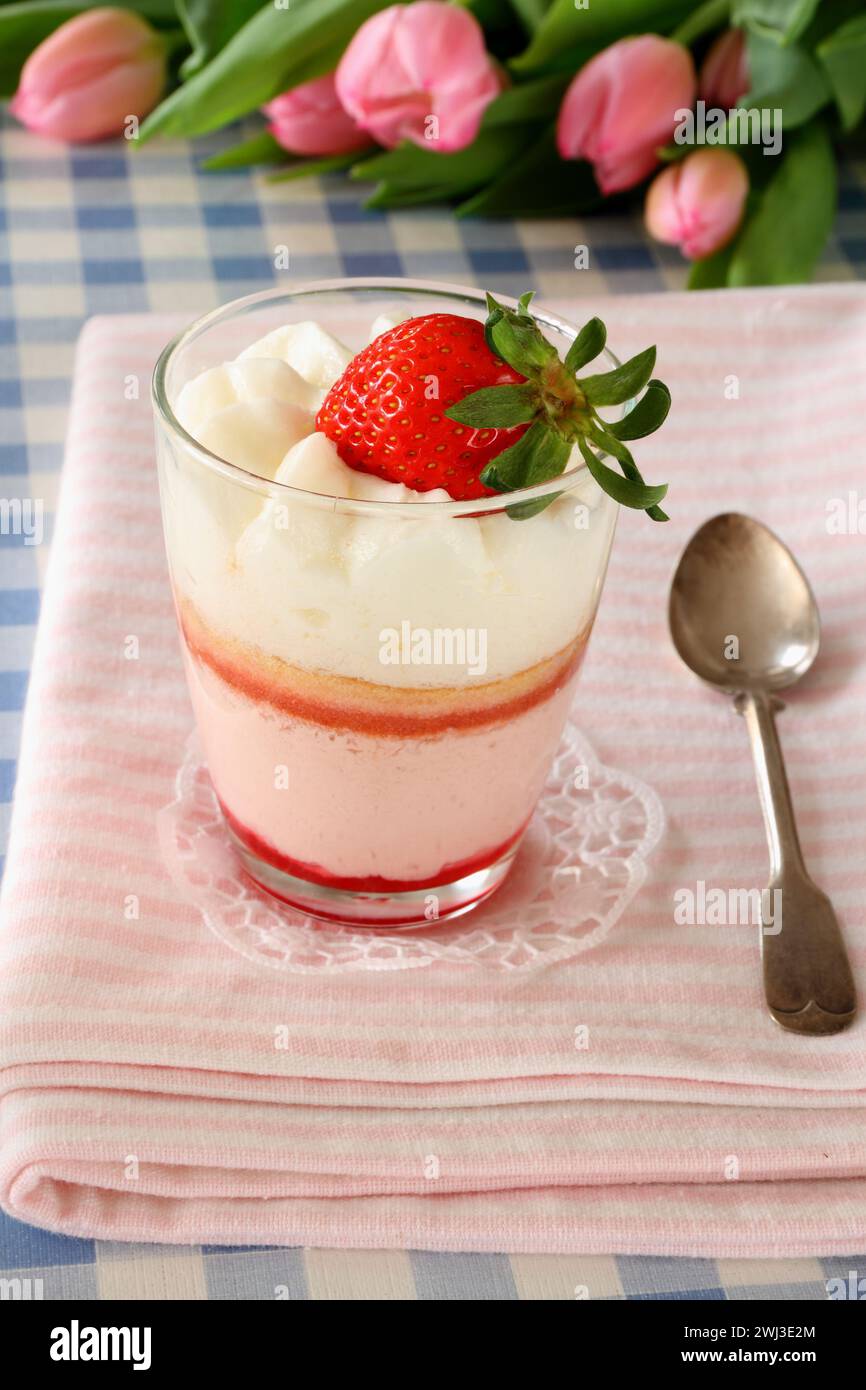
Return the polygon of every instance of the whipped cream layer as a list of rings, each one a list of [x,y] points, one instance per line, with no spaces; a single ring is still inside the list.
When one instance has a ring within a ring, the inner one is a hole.
[[[304,669],[406,688],[482,684],[513,675],[563,650],[589,627],[604,574],[617,509],[588,475],[539,515],[519,522],[503,514],[449,519],[435,504],[452,501],[443,489],[422,493],[348,468],[328,439],[315,430],[315,414],[325,394],[350,361],[352,352],[314,322],[278,327],[230,362],[212,368],[184,385],[173,404],[183,428],[212,452],[260,478],[272,479],[316,496],[307,498],[290,492],[271,498],[206,466],[177,440],[161,469],[168,549],[179,599],[191,602],[210,628]],[[427,664],[406,659],[417,633],[467,633],[469,648],[484,655],[469,672],[458,641],[459,662]],[[366,514],[350,509],[357,500],[385,504],[380,512]],[[413,517],[387,515],[389,503],[413,504]],[[391,634],[399,634],[403,659],[394,663]],[[389,329],[394,320],[378,319],[370,337]]]

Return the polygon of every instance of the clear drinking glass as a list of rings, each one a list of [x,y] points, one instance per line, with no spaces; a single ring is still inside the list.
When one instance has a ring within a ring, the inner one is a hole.
[[[505,878],[536,805],[560,737],[602,589],[618,508],[598,487],[582,462],[550,484],[472,501],[374,501],[331,496],[275,481],[273,450],[257,455],[255,435],[243,439],[244,468],[212,452],[183,428],[173,412],[183,385],[283,325],[314,321],[356,352],[366,343],[376,317],[448,312],[485,319],[484,294],[446,285],[363,279],[324,282],[248,296],[202,318],[166,347],[154,373],[154,409],[165,538],[190,693],[211,777],[237,850],[249,875],[267,891],[320,919],[394,929],[457,916],[488,897]],[[554,316],[534,311],[544,333],[564,357],[577,329]],[[553,494],[553,504],[524,520],[508,514],[514,505]]]

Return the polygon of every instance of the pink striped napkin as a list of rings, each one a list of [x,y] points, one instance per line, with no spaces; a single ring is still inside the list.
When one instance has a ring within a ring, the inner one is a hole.
[[[824,618],[823,656],[780,720],[807,858],[838,906],[860,982],[866,965],[866,862],[864,858],[866,537],[850,526],[862,480],[866,292],[841,287],[628,298],[565,305],[573,318],[601,312],[622,357],[654,340],[676,404],[669,426],[640,450],[649,477],[671,481],[669,526],[624,514],[605,598],[579,692],[579,722],[606,763],[637,772],[661,793],[671,824],[648,883],[602,947],[574,960],[520,976],[439,966],[389,975],[293,976],[265,970],[225,949],[178,896],[156,848],[155,813],[167,802],[190,723],[162,551],[146,382],[155,354],[176,325],[146,316],[92,320],[81,341],[61,507],[29,697],[0,933],[0,1201],[13,1216],[65,1232],[121,1239],[482,1250],[787,1255],[858,1252],[866,1241],[866,1023],[817,1042],[782,1033],[763,1011],[755,928],[676,925],[673,896],[679,888],[761,886],[767,861],[744,728],[723,700],[700,687],[675,660],[665,629],[667,584],[682,544],[705,516],[729,507],[760,515],[792,545],[812,579]],[[827,530],[835,502],[849,518],[849,534]],[[139,637],[139,659],[126,660],[128,635]],[[141,399],[126,400],[132,377],[141,380]]]

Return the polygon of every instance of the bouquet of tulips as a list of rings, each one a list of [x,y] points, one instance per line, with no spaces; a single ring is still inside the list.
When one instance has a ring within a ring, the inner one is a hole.
[[[836,199],[836,146],[854,136],[866,112],[866,10],[862,0],[532,0],[420,0],[405,4],[356,0],[140,0],[110,9],[54,0],[7,4],[0,2],[0,95],[12,96],[11,110],[30,130],[74,142],[123,134],[139,143],[160,136],[198,137],[260,111],[260,129],[206,162],[214,170],[262,164],[274,180],[337,170],[374,185],[367,204],[381,209],[448,202],[460,216],[581,215],[644,190],[645,221],[651,236],[680,248],[693,264],[689,281],[695,287],[789,282],[809,278],[832,225]]]

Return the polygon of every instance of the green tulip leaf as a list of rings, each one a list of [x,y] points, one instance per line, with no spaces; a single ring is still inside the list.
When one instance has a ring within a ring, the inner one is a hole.
[[[569,81],[567,76],[553,75],[516,84],[505,88],[485,109],[482,120],[482,128],[488,129],[499,125],[535,121],[546,121],[556,116]]]
[[[716,289],[725,287],[728,282],[728,277],[736,239],[712,255],[693,262],[688,279],[688,288],[696,290]]]
[[[812,21],[819,7],[820,0],[734,0],[731,15],[731,23],[735,25],[752,24],[777,31],[784,43],[791,43],[803,35]]]
[[[739,107],[778,110],[782,111],[782,127],[786,133],[807,122],[833,97],[828,77],[814,57],[802,47],[783,43],[774,32],[748,25],[747,30],[747,51],[752,90],[739,102]]]
[[[286,10],[268,3],[258,10],[211,60],[165,100],[142,125],[141,141],[158,134],[186,137],[208,133],[261,106],[286,89],[332,70],[352,36],[364,21],[388,6],[389,0],[294,0]]]
[[[189,41],[192,51],[181,66],[181,73],[184,78],[188,78],[207,64],[262,6],[262,0],[176,0],[177,13]]]
[[[358,156],[358,151],[353,153],[294,160],[266,176],[267,183],[277,183],[336,173],[349,169]]]
[[[858,125],[866,110],[866,15],[859,15],[848,20],[821,42],[816,49],[817,56],[823,67],[833,92],[844,129],[849,132]]]
[[[537,71],[555,65],[562,55],[581,46],[588,46],[590,52],[606,46],[622,36],[635,33],[654,32],[666,33],[694,9],[694,4],[683,0],[661,0],[592,0],[584,7],[576,7],[573,0],[554,0],[534,34],[529,46],[511,65],[519,73]],[[577,65],[571,65],[571,72],[575,71]]]
[[[353,179],[375,181],[378,185],[366,203],[370,207],[408,207],[468,196],[521,154],[531,136],[523,126],[506,126],[490,130],[482,129],[473,144],[463,150],[450,154],[442,154],[405,142],[393,150],[385,151],[355,163],[350,171]]]
[[[731,253],[727,279],[729,285],[759,285],[796,283],[810,279],[832,227],[835,214],[837,182],[833,148],[824,121],[816,121],[798,131],[788,140],[777,171],[765,188],[756,198]]]
[[[457,209],[457,216],[508,216],[532,217],[573,216],[595,209],[602,201],[590,164],[583,160],[562,161],[556,149],[555,132],[552,128],[535,141],[517,158],[505,164],[500,173]]]
[[[216,172],[265,164],[274,164],[283,162],[288,158],[287,153],[268,131],[262,131],[239,144],[226,149],[204,160],[201,166],[204,170]]]

